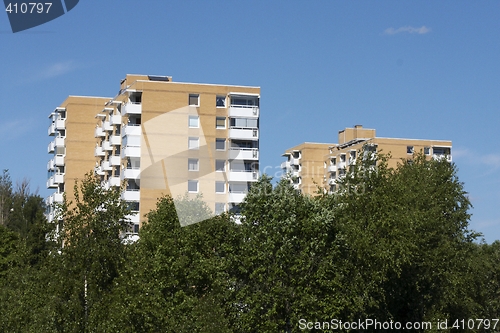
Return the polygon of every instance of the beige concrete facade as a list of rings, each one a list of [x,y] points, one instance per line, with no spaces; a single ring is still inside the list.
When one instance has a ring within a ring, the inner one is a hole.
[[[81,180],[85,174],[94,171],[94,154],[95,140],[94,136],[95,120],[95,115],[110,98],[101,97],[69,96],[66,100],[49,115],[51,123],[48,129],[48,133],[53,139],[48,146],[48,153],[52,155],[47,165],[48,173],[47,187],[56,191],[47,199],[49,210],[49,218],[53,219],[54,210],[51,204],[56,203],[62,203],[64,193],[66,193],[68,201],[74,201],[73,188],[76,180]]]
[[[444,158],[451,162],[451,154],[452,142],[443,140],[430,140],[376,137],[376,129],[365,129],[360,124],[356,126],[339,131],[338,138],[338,144],[323,144],[305,143],[287,150],[284,155],[289,159],[282,166],[286,173],[290,170],[295,170],[290,179],[296,188],[307,194],[313,195],[318,192],[317,184],[321,184],[325,191],[332,193],[336,191],[336,185],[339,179],[345,176],[349,166],[355,163],[360,154],[370,151],[389,155],[388,166],[395,167],[404,160],[413,158],[414,153],[422,153],[429,158],[437,159]],[[318,147],[314,154],[304,152],[310,149],[310,147]],[[321,172],[318,167],[321,163],[323,167]],[[300,160],[296,160],[294,156],[300,156]],[[290,168],[294,163],[296,161],[295,168]]]
[[[259,161],[259,113],[260,87],[254,87],[174,82],[170,76],[127,75],[121,82],[119,95],[101,101],[101,106],[85,120],[92,123],[90,136],[85,126],[85,133],[77,134],[86,142],[93,142],[80,149],[89,149],[79,167],[74,170],[75,175],[86,168],[90,162],[106,187],[125,185],[122,198],[129,203],[134,213],[130,217],[137,230],[146,213],[155,208],[159,197],[169,194],[174,197],[182,195],[194,196],[202,194],[205,202],[216,213],[232,209],[236,211],[251,183],[258,179]]]

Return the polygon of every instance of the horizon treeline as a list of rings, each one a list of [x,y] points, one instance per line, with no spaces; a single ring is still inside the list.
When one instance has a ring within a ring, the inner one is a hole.
[[[180,226],[173,198],[166,196],[158,200],[156,209],[148,213],[136,243],[124,242],[120,235],[130,226],[124,217],[129,213],[126,203],[120,200],[120,188],[103,189],[98,178],[89,174],[74,186],[75,203],[66,202],[58,207],[64,222],[55,235],[55,225],[47,223],[43,198],[29,191],[29,184],[26,180],[14,187],[6,170],[0,179],[0,331],[5,332],[274,332],[298,332],[304,330],[302,322],[323,323],[332,321],[355,322],[371,319],[381,322],[431,322],[433,327],[414,332],[457,332],[467,330],[467,320],[479,318],[492,320],[490,326],[474,324],[474,332],[500,331],[500,324],[493,329],[494,320],[500,316],[500,241],[488,245],[469,226],[471,204],[454,164],[443,160],[427,160],[421,155],[415,155],[411,163],[403,162],[393,169],[387,166],[387,157],[379,155],[375,166],[371,157],[360,159],[337,185],[336,194],[301,195],[285,178],[273,186],[272,179],[264,175],[251,188],[242,205],[238,224],[233,216],[224,214],[184,227]],[[191,199],[179,199],[196,214],[212,214],[201,198]],[[350,331],[315,326],[308,331]],[[438,329],[436,323],[447,320],[448,329]],[[381,331],[372,327],[355,331],[374,332]]]

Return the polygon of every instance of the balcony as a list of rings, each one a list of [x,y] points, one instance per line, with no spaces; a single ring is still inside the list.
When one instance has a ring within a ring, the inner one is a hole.
[[[229,129],[229,138],[232,139],[253,140],[258,140],[259,138],[259,131],[258,129],[246,128],[233,128]]]
[[[123,149],[122,150],[121,156],[122,158],[131,157],[141,157],[141,148],[139,147],[132,147],[128,146]]]
[[[121,125],[122,121],[122,116],[120,115],[113,115],[110,117],[110,121],[111,125]]]
[[[57,188],[58,186],[58,184],[63,184],[64,182],[64,174],[56,174],[52,176],[47,180],[47,188]]]
[[[258,172],[254,171],[231,171],[229,172],[228,173],[228,180],[232,182],[250,182],[257,181],[259,176]]]
[[[104,132],[102,127],[96,127],[95,131],[95,135],[96,139],[98,137],[103,137],[105,136],[105,132]]]
[[[229,111],[229,117],[254,118],[259,117],[259,107],[253,106],[230,106]]]
[[[102,149],[105,151],[109,151],[113,150],[113,148],[110,143],[109,141],[103,141],[102,144]]]
[[[134,126],[132,125],[128,125],[123,127],[122,136],[129,135],[133,135],[140,136],[142,133],[141,126],[139,125]]]
[[[125,220],[126,219],[130,222],[135,224],[139,224],[140,223],[140,219],[138,211],[137,213],[133,214],[134,213],[125,216]]]
[[[112,131],[113,129],[113,128],[110,122],[108,121],[103,121],[102,125],[103,125],[102,127],[104,131]]]
[[[94,168],[94,171],[96,175],[104,175],[105,173],[102,168],[101,166],[98,166]]]
[[[329,165],[327,171],[330,172],[336,172],[337,170],[337,166],[335,165]]]
[[[121,174],[121,179],[140,179],[140,169],[136,169],[126,168],[128,169],[124,169]]]
[[[127,191],[123,191],[121,195],[122,200],[129,201],[139,201],[140,199],[140,191],[138,190],[125,190]]]
[[[104,161],[102,162],[101,163],[101,169],[104,171],[110,171],[112,169],[109,161]]]
[[[294,169],[290,171],[290,176],[293,177],[299,177],[301,176],[301,172],[298,170]]]
[[[115,135],[111,136],[110,136],[109,140],[111,145],[115,146],[120,145],[121,145],[121,136]]]
[[[53,193],[53,194],[49,196],[49,203],[50,205],[55,204],[59,204],[63,202],[63,194],[61,193]]]
[[[134,103],[130,102],[123,105],[122,106],[122,116],[129,114],[141,114],[142,112],[142,105],[139,103]]]
[[[108,180],[109,187],[119,187],[121,182],[120,177],[110,177]]]
[[[54,165],[57,166],[64,166],[65,164],[65,159],[64,155],[56,155],[54,158]]]
[[[449,162],[452,162],[452,157],[451,155],[439,154],[433,154],[432,157],[432,159],[436,160],[440,160],[443,159]]]
[[[65,123],[65,119],[60,119],[55,121],[55,126],[57,130],[65,130],[66,128]]]
[[[300,165],[300,158],[295,158],[291,157],[289,161],[290,166],[295,165]]]
[[[95,154],[93,155],[98,156],[105,156],[105,153],[102,147],[101,146],[97,146],[96,148],[95,146]]]
[[[290,168],[290,161],[285,161],[281,163],[281,169],[282,169],[286,170]]]
[[[54,136],[56,131],[56,127],[55,123],[53,123],[49,125],[48,130],[48,135],[50,136]]]
[[[48,146],[47,151],[48,149],[48,153],[53,153],[55,149],[55,142],[53,141],[49,143]]]
[[[252,148],[230,148],[229,151],[229,159],[232,160],[258,160],[259,153],[258,149]]]
[[[345,169],[346,167],[346,163],[344,160],[343,162],[339,162],[338,165],[338,169]]]
[[[120,166],[121,162],[121,157],[119,156],[110,156],[109,158],[109,162],[111,166]]]
[[[53,170],[55,170],[55,163],[54,159],[52,159],[48,161],[47,165],[47,169],[48,171]]]
[[[336,180],[335,178],[329,178],[328,183],[328,185],[335,185],[337,181]]]
[[[65,145],[65,137],[56,137],[54,140],[55,147],[64,147]]]
[[[244,199],[247,194],[248,193],[229,193],[228,203],[241,203]]]

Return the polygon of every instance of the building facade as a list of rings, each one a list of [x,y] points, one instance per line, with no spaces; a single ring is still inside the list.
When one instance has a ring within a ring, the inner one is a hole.
[[[322,184],[323,190],[333,194],[337,189],[337,183],[346,173],[350,165],[355,164],[359,154],[364,154],[370,151],[389,155],[388,166],[395,167],[403,160],[413,159],[414,153],[422,153],[429,158],[439,159],[444,158],[451,162],[451,155],[452,141],[430,140],[376,137],[376,129],[367,129],[357,125],[352,128],[346,128],[338,132],[338,144],[319,144],[305,143],[287,150],[283,156],[287,157],[287,161],[282,164],[284,172],[302,193],[313,195],[319,192],[317,184]],[[312,147],[316,147],[317,151],[313,154],[307,152]],[[317,167],[322,163],[322,168]],[[290,170],[294,171],[290,175]]]
[[[215,214],[230,210],[237,211],[251,183],[257,181],[259,169],[259,139],[260,87],[253,87],[173,82],[170,76],[127,75],[121,82],[119,94],[113,98],[100,99],[100,108],[92,114],[85,111],[85,120],[93,124],[66,133],[66,138],[85,138],[93,143],[85,146],[85,152],[77,153],[66,147],[65,154],[79,154],[81,165],[65,165],[64,172],[72,172],[83,178],[85,168],[93,169],[105,187],[123,186],[122,198],[130,205],[132,212],[129,218],[133,224],[132,232],[137,232],[145,214],[156,207],[157,200],[164,195],[196,197],[201,194],[203,199]],[[64,110],[69,115],[71,111],[64,104],[57,109]]]

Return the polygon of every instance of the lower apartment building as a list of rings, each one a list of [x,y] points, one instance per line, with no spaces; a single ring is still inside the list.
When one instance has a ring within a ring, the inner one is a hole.
[[[85,173],[93,170],[101,179],[104,187],[125,186],[121,196],[130,206],[132,213],[129,218],[133,224],[131,232],[136,233],[146,213],[156,208],[157,199],[164,195],[195,197],[200,194],[215,215],[229,210],[237,212],[251,184],[258,180],[259,166],[259,143],[260,87],[173,82],[169,76],[127,75],[121,82],[119,92],[114,98],[70,97],[51,114],[54,139],[48,147],[60,148],[54,158],[59,158],[57,188],[49,175],[48,187],[57,190],[46,203],[61,202],[63,192],[71,193],[75,178],[83,178]],[[53,211],[49,211],[49,219],[53,219]],[[93,101],[86,104],[81,101]]]
[[[390,154],[390,158],[388,162],[389,167],[394,167],[404,159],[411,159],[414,153],[422,153],[429,158],[439,159],[444,158],[451,162],[452,141],[391,138],[376,137],[375,129],[366,129],[357,124],[354,128],[346,128],[338,132],[338,143],[324,144],[305,143],[287,150],[283,156],[287,157],[287,161],[282,164],[284,175],[288,177],[295,187],[306,194],[313,195],[318,193],[318,185],[326,191],[332,193],[336,191],[338,180],[345,176],[349,166],[355,163],[358,155],[369,151],[381,153]]]

